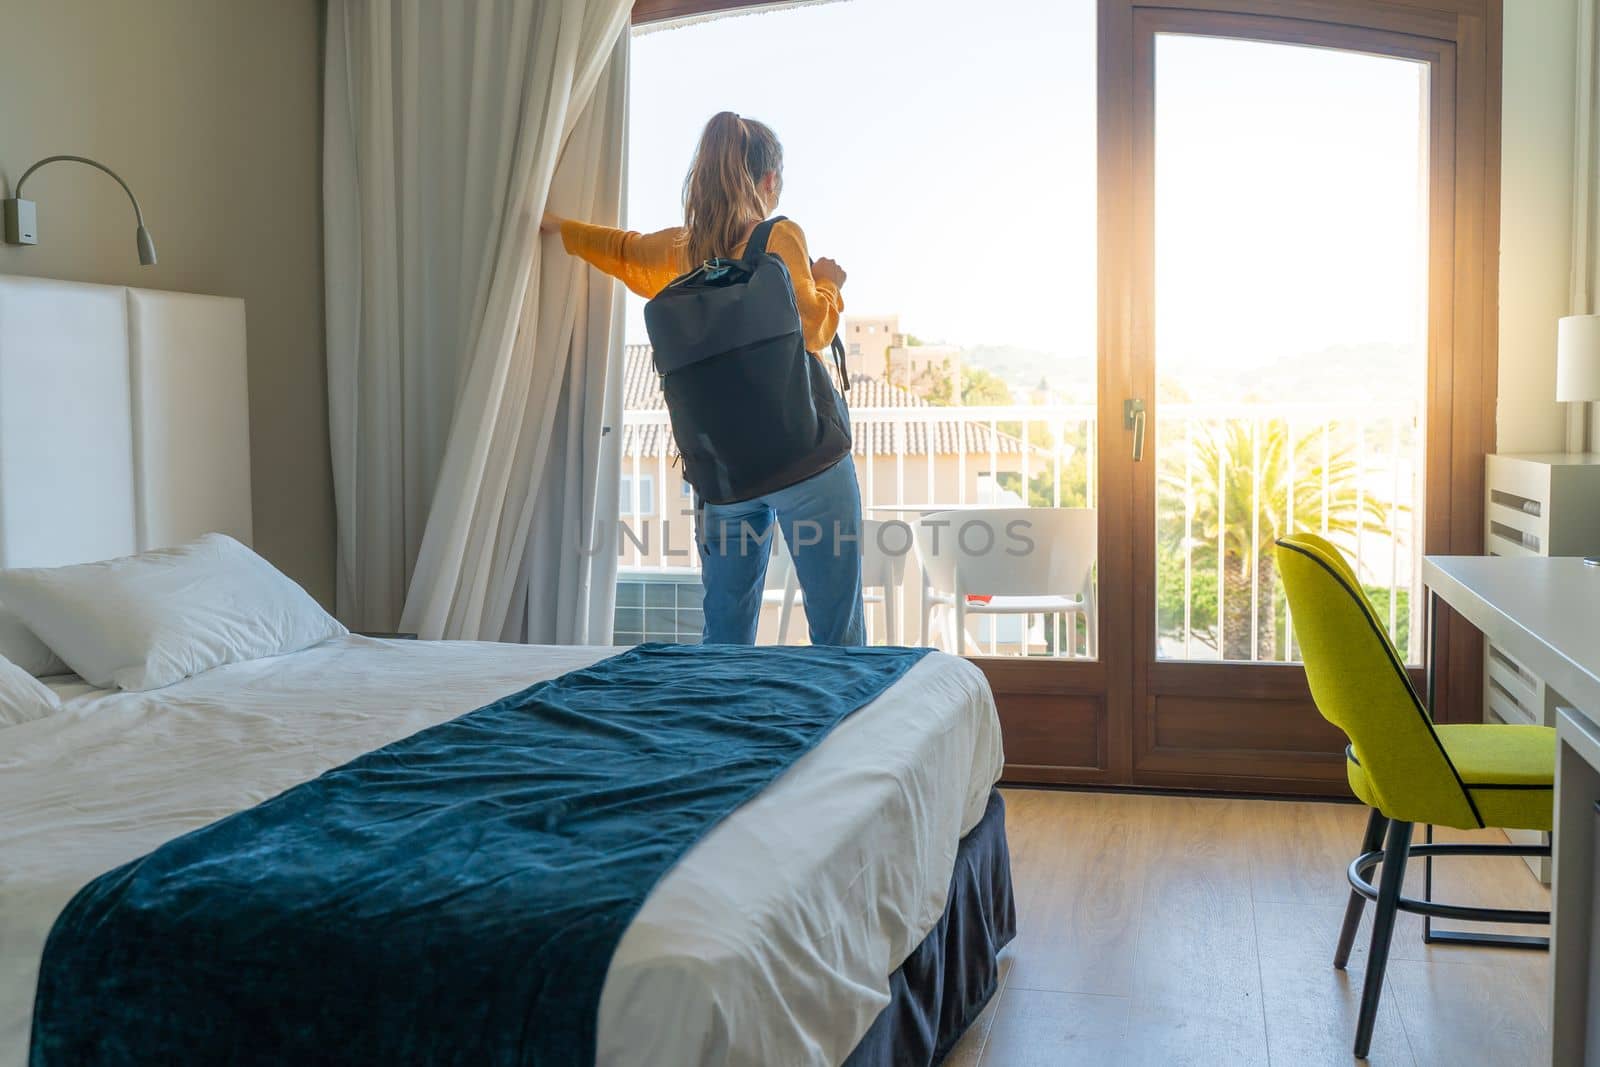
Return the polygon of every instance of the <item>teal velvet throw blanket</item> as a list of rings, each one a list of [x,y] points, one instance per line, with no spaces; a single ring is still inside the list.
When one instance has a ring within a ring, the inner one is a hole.
[[[643,645],[388,745],[107,873],[84,888],[56,920],[42,959],[31,1047],[32,1065],[165,1064],[594,1064],[598,1000],[613,951],[654,885],[708,832],[915,665],[927,650]]]

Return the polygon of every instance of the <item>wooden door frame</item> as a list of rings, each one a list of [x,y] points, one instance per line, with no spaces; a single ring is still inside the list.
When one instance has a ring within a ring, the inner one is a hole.
[[[1358,50],[1430,62],[1430,233],[1429,352],[1424,547],[1427,552],[1481,552],[1483,456],[1493,450],[1496,367],[1500,6],[1497,0],[1188,0],[1100,0],[1101,237],[1101,412],[1114,412],[1124,396],[1146,396],[1154,413],[1153,380],[1139,380],[1136,353],[1151,352],[1153,271],[1152,60],[1146,51],[1156,32],[1195,33]],[[1137,607],[1129,785],[1280,793],[1345,793],[1342,740],[1316,717],[1302,671],[1292,666],[1154,663],[1153,574],[1137,566],[1129,603]],[[1444,619],[1440,702],[1453,722],[1479,718],[1481,643],[1459,620]],[[1126,537],[1136,561],[1154,559],[1154,461],[1129,474],[1138,504]],[[1227,718],[1253,710],[1280,733],[1251,745],[1224,736]],[[1176,710],[1164,718],[1157,704],[1164,699]]]

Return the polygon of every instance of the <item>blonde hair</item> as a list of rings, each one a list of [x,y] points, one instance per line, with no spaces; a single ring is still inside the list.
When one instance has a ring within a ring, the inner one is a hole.
[[[765,219],[769,210],[759,185],[769,172],[778,175],[781,184],[782,148],[774,132],[765,124],[725,111],[714,115],[706,124],[685,182],[683,195],[687,264],[691,269],[712,258],[731,256],[751,223]]]

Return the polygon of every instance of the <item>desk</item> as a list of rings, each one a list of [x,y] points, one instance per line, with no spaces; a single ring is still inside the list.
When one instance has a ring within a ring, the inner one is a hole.
[[[1553,964],[1552,1062],[1557,1065],[1600,1065],[1600,927],[1596,922],[1596,805],[1600,803],[1600,568],[1585,566],[1579,558],[1427,557],[1423,564],[1423,582],[1432,593],[1527,666],[1573,705],[1559,709],[1551,937]]]

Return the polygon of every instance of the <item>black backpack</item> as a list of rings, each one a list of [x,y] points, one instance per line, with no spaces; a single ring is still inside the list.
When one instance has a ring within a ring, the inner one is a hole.
[[[790,273],[780,257],[766,252],[769,233],[782,216],[764,221],[753,230],[742,259],[713,259],[673,281],[645,306],[645,320],[674,435],[684,463],[685,478],[703,501],[715,504],[735,503],[786,488],[832,467],[851,452],[852,442],[845,406],[821,361],[806,351]],[[850,388],[842,344],[836,335],[831,346],[844,389]]]

